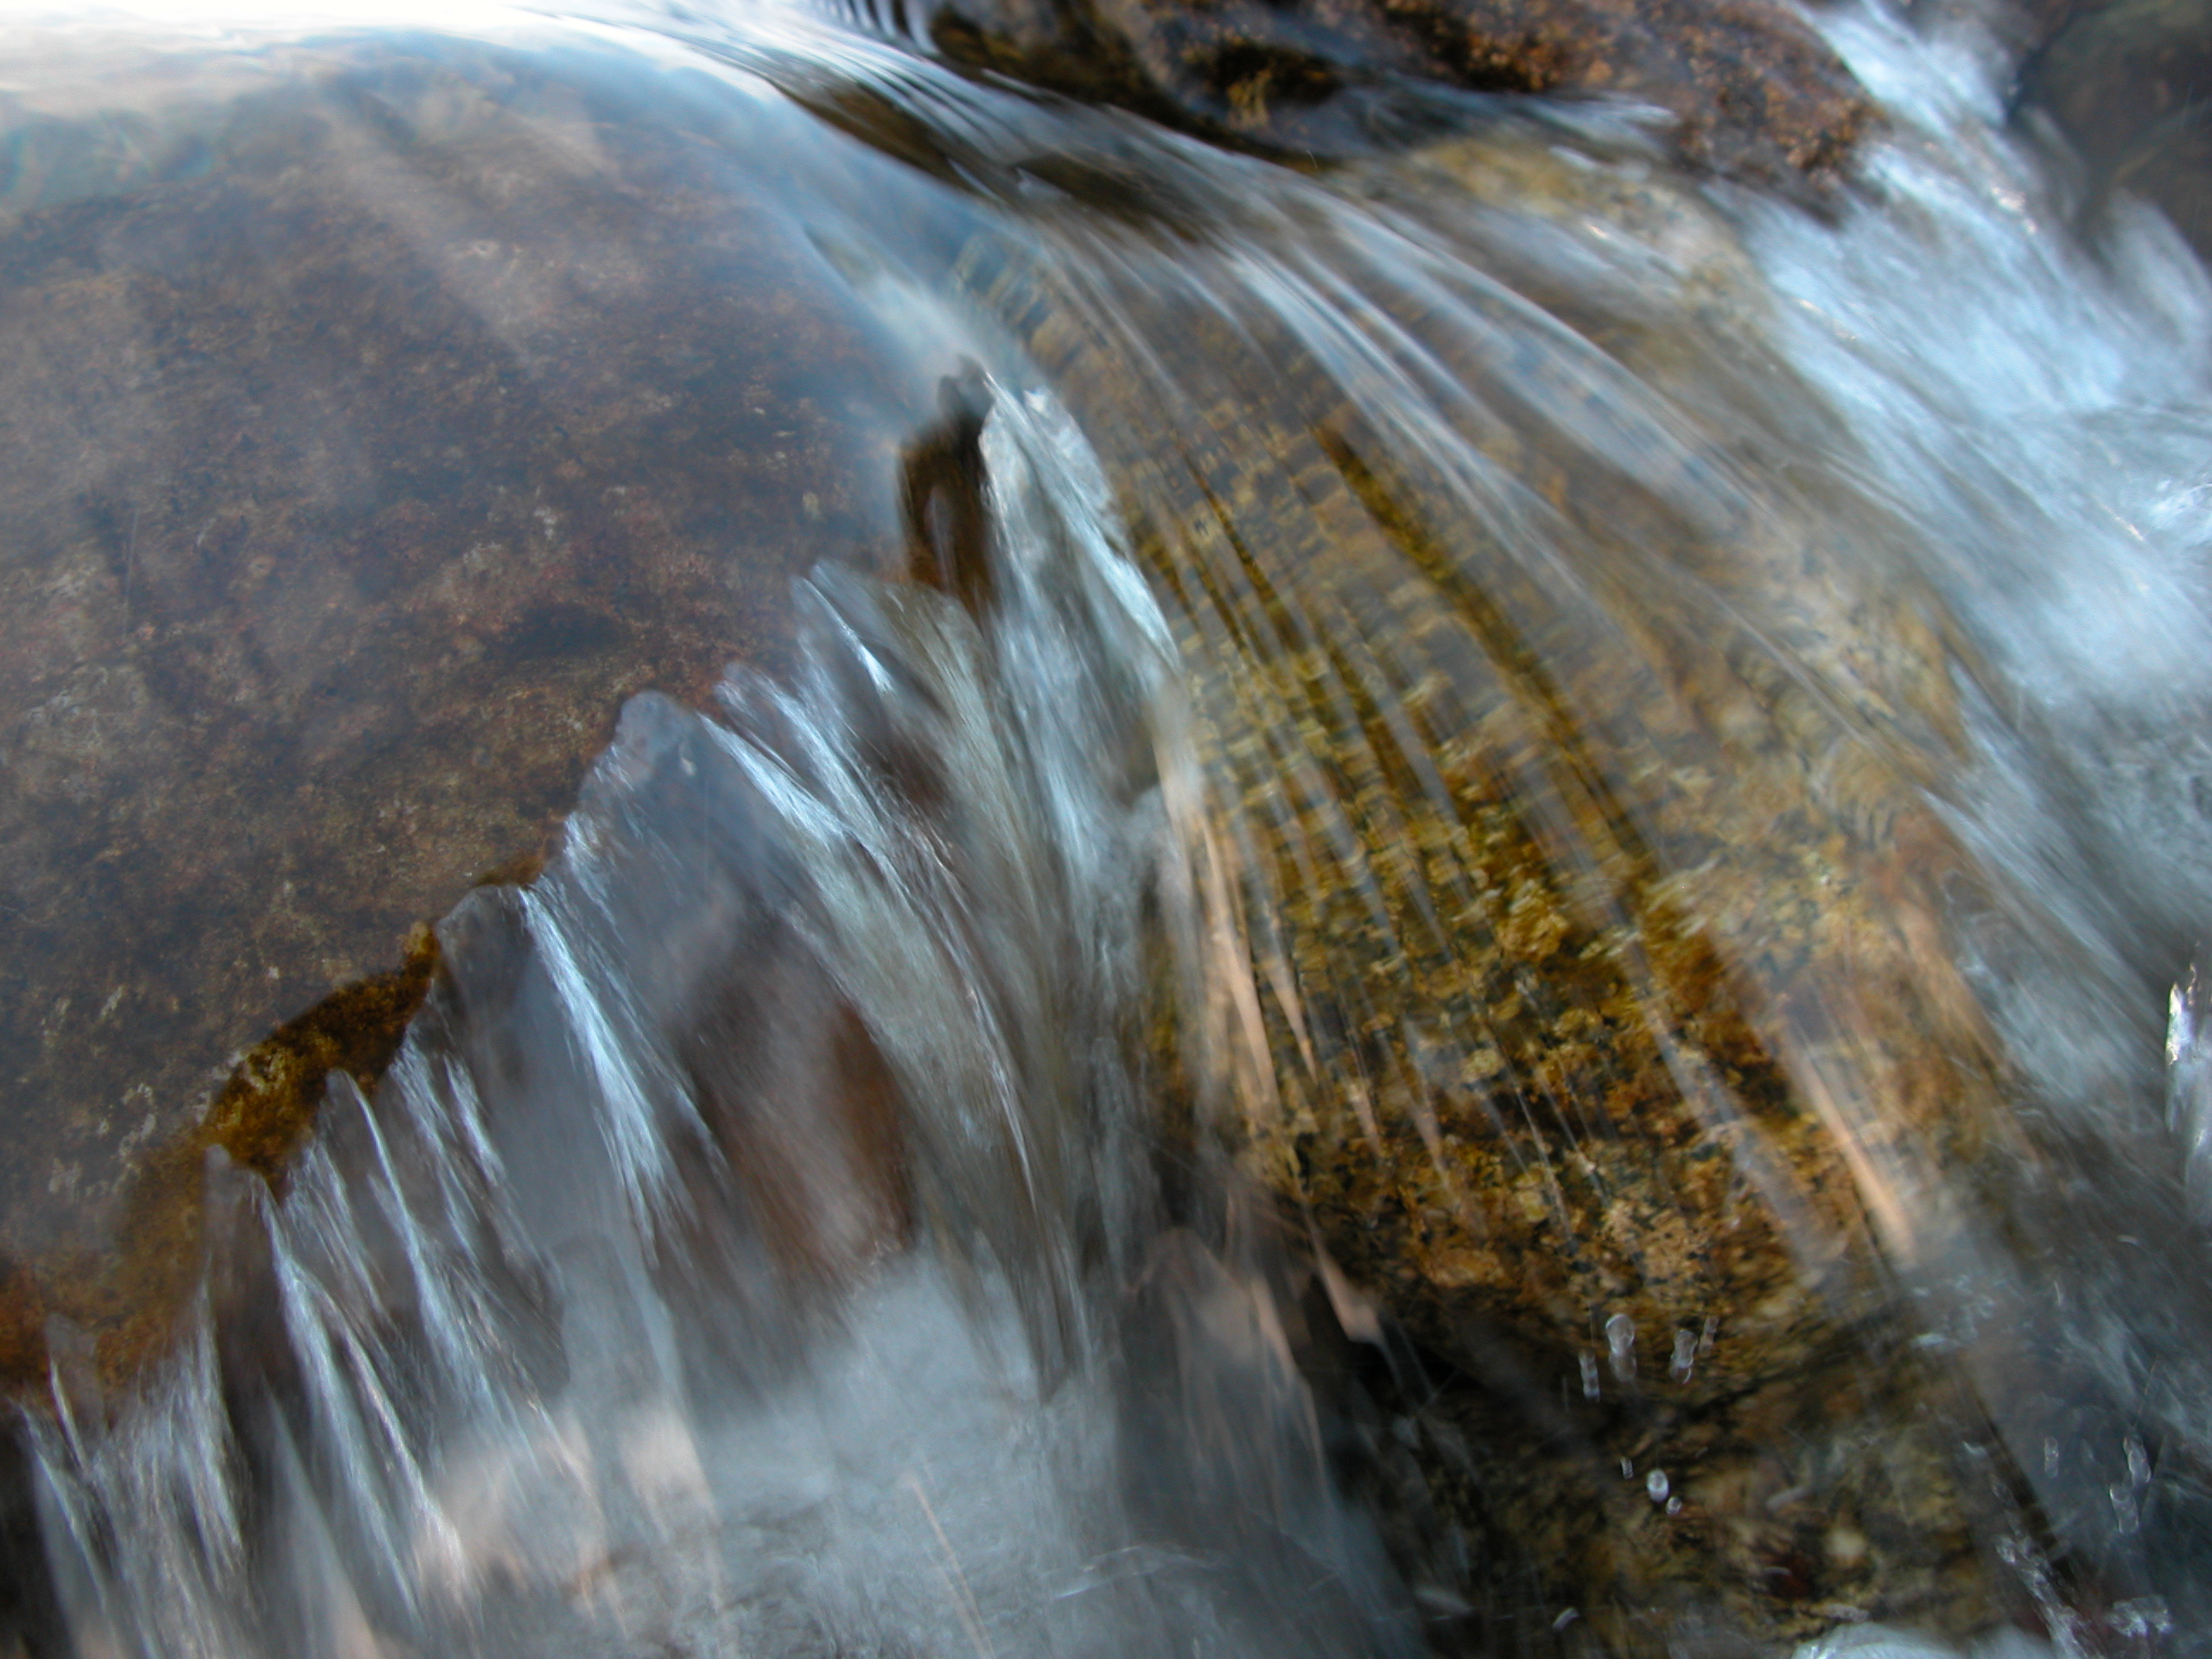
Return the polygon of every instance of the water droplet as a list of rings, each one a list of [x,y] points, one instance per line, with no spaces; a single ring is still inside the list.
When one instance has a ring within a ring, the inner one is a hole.
[[[1595,1357],[1586,1352],[1578,1355],[1582,1391],[1585,1398],[1594,1401],[1601,1396],[1601,1386],[1599,1370]]]
[[[2133,1492],[2126,1487],[2116,1484],[2107,1489],[2114,1512],[2115,1530],[2123,1535],[2132,1535],[2139,1529],[2139,1512]]]
[[[1646,1476],[1645,1490],[1651,1502],[1656,1504],[1664,1503],[1669,1497],[1670,1484],[1667,1476],[1662,1471],[1654,1469]]]
[[[1634,1464],[1630,1459],[1624,1457],[1620,1460],[1620,1466],[1623,1478],[1626,1480],[1634,1478],[1635,1471]]]
[[[1671,1516],[1679,1515],[1683,1506],[1683,1501],[1678,1495],[1668,1497],[1665,1506],[1665,1513]]]
[[[2149,1484],[2151,1471],[2145,1448],[2139,1440],[2130,1435],[2124,1443],[2130,1484],[2139,1490]]]
[[[2107,1616],[2107,1624],[2120,1636],[2139,1640],[2171,1633],[2174,1625],[2169,1609],[2161,1597],[2151,1596],[2114,1603]]]
[[[2044,1465],[2047,1475],[2055,1476],[2059,1471],[2061,1461],[2061,1452],[2058,1442],[2053,1438],[2047,1437],[2044,1442],[2043,1455]]]
[[[1675,1333],[1669,1374],[1676,1383],[1688,1383],[1693,1374],[1697,1350],[1697,1338],[1692,1332],[1683,1328]]]
[[[1616,1313],[1606,1321],[1605,1332],[1611,1367],[1617,1377],[1624,1382],[1632,1378],[1635,1371],[1635,1353],[1636,1332],[1633,1320],[1625,1313]]]

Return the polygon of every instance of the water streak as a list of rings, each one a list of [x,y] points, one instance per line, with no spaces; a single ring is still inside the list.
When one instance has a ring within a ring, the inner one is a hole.
[[[971,363],[944,384],[948,422],[978,417],[979,518],[907,526],[950,589],[824,569],[803,585],[791,671],[728,677],[713,715],[637,698],[535,883],[480,890],[441,926],[445,974],[372,1099],[340,1075],[282,1192],[219,1159],[210,1169],[206,1275],[174,1354],[135,1395],[112,1402],[58,1327],[51,1417],[31,1419],[54,1590],[82,1654],[1627,1652],[1820,1637],[1808,1654],[1976,1650],[2207,1650],[2212,1585],[2201,940],[2212,934],[2202,802],[2206,279],[2168,226],[2126,210],[2092,248],[2071,227],[2063,166],[2006,126],[1995,48],[1847,7],[1824,23],[1894,123],[1832,219],[1674,171],[1618,111],[1471,105],[1455,137],[1310,176],[953,75],[907,47],[786,10],[578,26],[594,62],[668,78],[694,108],[780,94],[823,122],[804,159],[810,235],[894,333]]]

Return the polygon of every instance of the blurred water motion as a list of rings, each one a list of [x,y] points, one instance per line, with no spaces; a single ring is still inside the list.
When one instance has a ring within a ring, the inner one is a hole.
[[[158,347],[151,302],[277,318],[321,243],[392,317],[362,343],[423,379],[422,419],[523,435],[417,489],[404,392],[299,368],[285,510],[248,582],[137,570],[135,531],[237,481],[198,442],[207,385],[267,373],[267,323],[139,362],[125,397],[33,335],[31,393],[187,428],[111,503],[127,432],[85,480],[56,459],[8,497],[15,569],[67,565],[24,525],[132,526],[26,633],[120,683],[198,629],[251,637],[283,720],[327,732],[314,762],[510,813],[493,765],[462,780],[392,712],[475,700],[478,655],[517,668],[505,731],[540,792],[577,764],[573,734],[539,749],[528,687],[632,698],[534,880],[479,886],[438,926],[437,974],[396,1054],[332,1070],[311,1137],[262,1162],[205,1127],[165,1141],[165,1189],[119,1148],[120,1258],[168,1264],[139,1279],[42,1265],[32,1204],[10,1221],[49,1387],[25,1396],[4,1611],[28,1651],[94,1655],[709,1654],[2183,1654],[2212,1651],[2212,1277],[2205,1272],[2206,626],[2207,283],[2170,224],[2121,199],[2084,243],[2060,162],[2005,125],[2003,53],[1970,22],[1923,32],[1863,8],[1818,20],[1890,123],[1832,216],[1676,169],[1619,108],[1467,99],[1421,149],[1300,172],[949,71],[895,41],[792,11],[484,22],[473,38],[270,24],[210,42],[145,25],[23,39],[0,261],[17,309],[103,293]],[[213,193],[270,252],[200,265],[146,252]],[[10,727],[10,810],[35,823],[48,697]],[[461,887],[486,858],[466,836],[415,844],[409,893]],[[134,802],[137,746],[79,744],[78,796]],[[250,882],[193,913],[215,956],[262,926]],[[661,516],[639,540],[558,529],[633,489]],[[333,721],[284,703],[282,639],[327,674]],[[381,844],[339,811],[316,830],[372,889]],[[9,879],[67,890],[67,850],[18,836]],[[340,625],[391,593],[409,632],[372,652]],[[480,352],[405,333],[444,306]],[[542,628],[518,614],[563,582],[584,594]],[[315,542],[349,513],[378,527],[349,552]],[[251,580],[325,574],[255,608]],[[693,657],[746,647],[710,692]],[[372,581],[409,525],[416,565]]]

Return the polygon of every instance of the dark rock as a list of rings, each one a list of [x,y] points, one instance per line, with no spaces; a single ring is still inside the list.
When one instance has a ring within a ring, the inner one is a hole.
[[[77,1651],[56,1596],[39,1520],[41,1478],[22,1419],[0,1424],[0,1646],[27,1659],[63,1659]]]
[[[1425,83],[1469,92],[1614,96],[1658,107],[1670,117],[1673,140],[1688,159],[1726,173],[1775,181],[1833,180],[1872,121],[1871,104],[1839,59],[1789,11],[1764,0],[947,0],[931,17],[931,40],[953,60],[1086,99],[1118,104],[1170,123],[1274,152],[1331,154],[1370,144],[1390,111],[1389,90]]]
[[[2027,105],[2044,110],[2082,156],[2088,169],[2087,207],[2094,215],[2116,190],[2136,194],[2159,206],[2201,256],[2212,254],[2212,7],[2196,0],[2125,0],[2120,3],[2075,10],[2024,66],[2019,90]]]

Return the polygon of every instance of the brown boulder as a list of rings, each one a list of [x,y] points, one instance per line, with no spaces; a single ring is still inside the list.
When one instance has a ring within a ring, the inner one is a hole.
[[[105,1332],[134,1302],[103,1256],[123,1216],[147,1270],[188,1271],[199,1148],[212,1138],[268,1172],[318,1098],[320,1077],[393,1021],[353,1020],[412,926],[546,848],[624,699],[648,686],[698,698],[731,658],[777,662],[791,579],[823,560],[897,557],[896,443],[931,390],[761,181],[664,111],[647,120],[612,94],[485,48],[423,56],[365,45],[108,80],[66,54],[9,79],[18,170],[0,241],[0,1245],[19,1262],[4,1354],[38,1370],[37,1304]],[[193,1127],[247,1048],[275,1028],[229,1096],[280,1103],[273,1120]],[[117,158],[105,136],[150,83],[152,103],[126,116],[156,137]]]
[[[1785,181],[1833,180],[1873,118],[1870,103],[1840,60],[1789,10],[1763,0],[948,0],[931,14],[931,40],[953,60],[1090,100],[1119,104],[1172,124],[1274,152],[1330,154],[1368,148],[1406,118],[1391,114],[1393,96],[1422,82],[1471,92],[1614,96],[1663,110],[1681,154],[1724,173]]]

